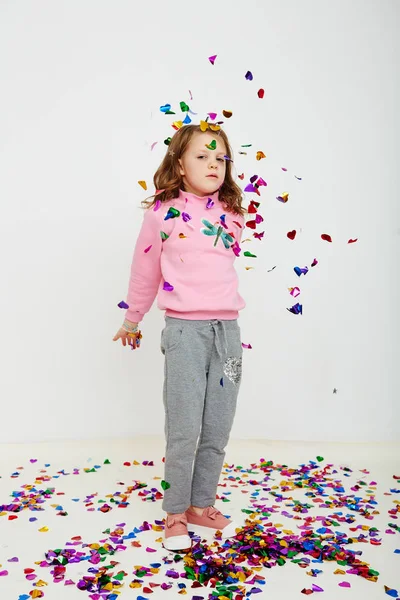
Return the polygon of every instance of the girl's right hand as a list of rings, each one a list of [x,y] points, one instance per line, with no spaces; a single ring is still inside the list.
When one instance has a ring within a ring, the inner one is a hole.
[[[140,346],[140,340],[138,345],[137,341],[138,342],[137,336],[135,334],[131,335],[129,335],[127,331],[125,329],[121,328],[120,328],[115,335],[113,339],[113,341],[118,341],[116,340],[121,339],[123,346],[126,346],[127,342],[133,349],[135,349]]]

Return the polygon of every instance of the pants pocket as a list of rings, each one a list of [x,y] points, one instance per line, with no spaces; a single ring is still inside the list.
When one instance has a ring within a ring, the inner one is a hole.
[[[170,352],[176,350],[180,345],[182,341],[183,333],[184,329],[183,325],[166,325],[163,329],[161,333],[161,351],[164,356],[166,352]]]

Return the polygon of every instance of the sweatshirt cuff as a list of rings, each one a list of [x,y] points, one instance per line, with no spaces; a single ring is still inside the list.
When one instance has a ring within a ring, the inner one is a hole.
[[[144,316],[144,314],[137,311],[132,310],[128,309],[125,314],[125,319],[132,322],[137,323],[141,322]]]

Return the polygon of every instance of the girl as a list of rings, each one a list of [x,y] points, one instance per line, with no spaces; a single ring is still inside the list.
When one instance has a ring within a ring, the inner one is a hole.
[[[182,126],[173,136],[165,156],[153,179],[157,191],[152,202],[143,201],[147,208],[134,251],[127,299],[129,307],[123,324],[113,339],[138,348],[141,335],[138,325],[158,294],[158,308],[165,310],[165,326],[161,334],[161,351],[165,357],[163,394],[166,445],[164,478],[170,487],[165,490],[162,508],[167,512],[163,544],[164,548],[176,552],[188,552],[192,546],[186,525],[191,524],[221,531],[223,539],[235,536],[237,526],[214,507],[218,483],[233,422],[241,379],[242,355],[238,311],[246,306],[238,291],[238,279],[234,266],[244,225],[245,209],[241,206],[242,191],[232,178],[231,169],[232,151],[225,133],[217,126],[202,122],[203,128],[194,124]]]

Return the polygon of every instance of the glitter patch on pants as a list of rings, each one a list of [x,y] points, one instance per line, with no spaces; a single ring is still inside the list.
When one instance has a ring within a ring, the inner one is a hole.
[[[223,368],[224,373],[229,379],[231,381],[236,385],[240,383],[242,372],[242,357],[228,357],[224,363],[224,370]]]

